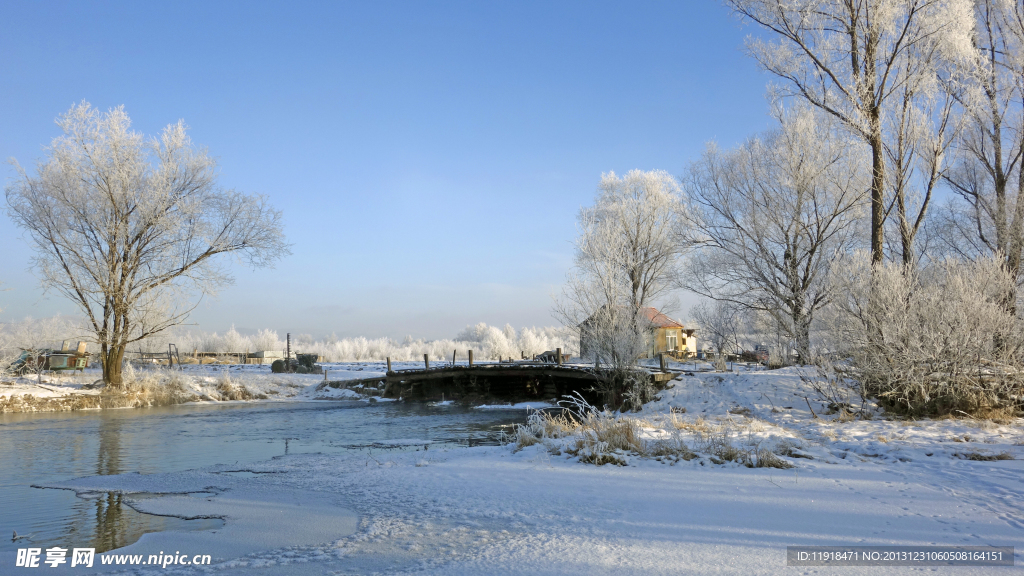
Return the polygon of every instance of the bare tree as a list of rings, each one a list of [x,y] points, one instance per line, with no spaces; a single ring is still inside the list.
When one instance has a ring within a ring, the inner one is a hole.
[[[649,400],[653,393],[648,376],[637,371],[636,360],[649,352],[652,334],[650,317],[645,309],[672,289],[684,246],[680,241],[685,215],[677,181],[664,171],[648,172],[633,170],[621,178],[613,173],[603,174],[595,205],[581,210],[578,219],[579,235],[576,241],[575,265],[568,277],[563,296],[556,304],[556,313],[566,326],[572,327],[580,339],[581,355],[603,363],[611,368],[597,388],[608,404],[616,406],[626,403],[634,408]]]
[[[924,87],[932,81],[941,54],[954,55],[970,49],[970,29],[963,16],[971,10],[971,0],[726,0],[736,13],[760,25],[775,35],[777,42],[768,42],[755,38],[748,40],[748,49],[764,69],[783,82],[774,88],[777,96],[796,97],[832,115],[870,147],[872,172],[870,187],[871,211],[871,252],[873,262],[881,262],[884,256],[885,195],[887,183],[887,140],[890,154],[899,151],[892,134],[886,132],[887,117],[900,112],[907,97],[913,98],[925,93]]]
[[[798,353],[805,362],[810,356],[810,327],[815,313],[827,304],[831,296],[828,278],[836,254],[850,248],[855,241],[856,224],[863,211],[868,178],[860,148],[807,108],[782,117],[781,128],[747,142],[737,150],[724,152],[711,145],[700,160],[691,166],[685,186],[694,215],[694,239],[701,243],[683,283],[686,288],[717,300],[724,300],[771,314],[795,341]]]
[[[741,322],[740,318],[741,310],[733,303],[720,300],[703,300],[690,309],[690,314],[696,323],[699,331],[700,337],[711,344],[718,356],[722,356],[728,349],[738,347]]]
[[[672,289],[684,247],[680,242],[685,214],[677,181],[666,172],[632,170],[622,178],[613,173],[603,174],[595,205],[581,210],[578,219],[580,233],[577,239],[575,264],[557,311],[567,326],[577,327],[582,339],[588,340],[587,352],[617,366],[630,366],[649,349],[649,320],[643,310]]]
[[[577,243],[577,267],[589,274],[606,278],[618,286],[625,301],[617,302],[636,309],[647,306],[672,288],[681,249],[678,239],[682,229],[684,215],[677,181],[666,172],[632,170],[621,178],[610,172],[602,176],[595,206],[581,210],[579,221],[581,235]]]
[[[268,265],[288,251],[282,235],[281,213],[268,205],[267,198],[220,188],[216,183],[215,160],[204,150],[192,145],[183,122],[168,126],[159,137],[148,140],[130,129],[130,119],[121,106],[103,114],[83,101],[57,120],[64,134],[52,142],[47,160],[37,163],[35,177],[14,163],[19,177],[5,189],[10,216],[27,234],[35,250],[34,263],[45,286],[71,299],[81,309],[100,348],[104,380],[112,386],[122,386],[121,371],[125,347],[182,322],[196,305],[190,295],[212,294],[232,280],[217,256],[232,253],[255,267]]]
[[[1005,269],[1015,278],[1020,278],[1022,257],[1024,253],[1024,180],[1021,176],[1024,163],[1024,6],[992,0],[977,0],[975,14],[975,57],[972,67],[960,77],[966,89],[960,97],[967,121],[958,145],[961,155],[944,179],[962,202],[952,204],[947,227],[959,233],[950,241],[950,247],[961,256],[970,257],[996,255],[1003,259]],[[1004,299],[1004,307],[1012,314],[1016,314],[1016,297],[1009,291]]]
[[[889,169],[886,176],[888,202],[884,215],[896,232],[891,253],[907,267],[916,266],[921,254],[917,245],[918,236],[928,219],[929,211],[938,186],[948,171],[947,157],[960,131],[962,116],[955,113],[955,103],[962,90],[956,81],[932,75],[924,76],[918,82],[902,82],[891,113],[886,119],[886,133],[892,136],[882,141]]]

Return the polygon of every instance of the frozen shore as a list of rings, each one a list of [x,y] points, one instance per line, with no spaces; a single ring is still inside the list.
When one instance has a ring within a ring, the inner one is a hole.
[[[115,553],[154,554],[171,549],[213,555],[211,567],[116,568],[139,574],[358,574],[389,573],[440,574],[773,574],[785,571],[786,545],[1015,545],[1024,533],[1024,465],[1024,435],[1020,419],[1003,423],[965,420],[901,421],[883,419],[840,421],[831,416],[814,418],[803,400],[798,369],[738,374],[705,374],[682,378],[635,417],[647,442],[673,435],[697,451],[691,459],[621,456],[626,466],[584,464],[565,450],[570,439],[546,440],[516,451],[510,446],[439,449],[403,452],[287,456],[249,466],[240,472],[225,466],[167,474],[99,476],[70,480],[53,485],[85,494],[106,491],[177,494],[138,500],[137,509],[160,514],[223,517],[226,525],[219,533],[154,533]],[[714,430],[739,449],[776,448],[793,468],[748,468],[737,461],[720,464],[700,450],[700,431]],[[920,568],[818,568],[819,573],[898,574],[917,572]],[[1005,568],[958,568],[956,574],[1004,573]],[[3,558],[0,567],[13,566],[13,558]]]
[[[360,395],[344,389],[316,389],[324,380],[324,374],[273,374],[266,365],[186,365],[181,369],[142,369],[132,372],[126,379],[131,380],[125,396],[139,398],[129,407],[139,407],[164,403],[247,401],[277,401],[361,399]],[[45,373],[42,377],[28,376],[8,379],[0,383],[0,412],[38,412],[104,408],[102,390],[90,386],[103,375],[98,369],[88,369],[83,372]],[[352,380],[384,375],[384,366],[379,363],[342,363],[326,365],[328,377],[333,380]],[[115,407],[125,407],[123,401],[114,401]],[[169,402],[166,396],[174,396]]]

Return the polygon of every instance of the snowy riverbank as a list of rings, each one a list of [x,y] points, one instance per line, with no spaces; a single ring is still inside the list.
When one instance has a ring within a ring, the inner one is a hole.
[[[214,563],[201,571],[183,567],[118,569],[141,574],[356,574],[389,573],[442,574],[773,574],[785,571],[786,545],[1015,545],[1024,533],[1024,465],[1024,433],[1019,419],[1002,423],[966,420],[900,421],[879,418],[841,422],[833,416],[811,417],[797,369],[683,377],[635,417],[645,443],[672,437],[694,450],[691,459],[623,456],[626,466],[584,464],[564,450],[569,439],[550,439],[516,451],[510,446],[286,456],[244,468],[221,466],[169,474],[97,476],[54,484],[87,495],[102,491],[177,494],[139,500],[134,506],[158,514],[223,517],[226,526],[215,533],[149,534],[117,554],[153,554],[170,549],[214,555]],[[739,460],[717,464],[700,439],[714,434],[741,451],[769,448],[793,468],[748,468]],[[848,567],[842,574],[909,574],[914,568]],[[994,573],[1002,568],[959,568],[955,573]],[[4,557],[0,565],[13,567],[13,558]]]
[[[83,372],[69,372],[10,378],[0,383],[0,412],[41,412],[110,407],[138,407],[171,403],[243,401],[282,401],[360,399],[359,395],[347,390],[328,389],[318,390],[317,386],[324,381],[324,374],[273,374],[266,365],[186,365],[179,369],[169,370],[157,368],[132,370],[125,375],[129,383],[126,396],[138,398],[132,403],[121,400],[105,404],[102,400],[103,390],[90,387],[102,376],[98,369],[89,369]],[[385,375],[383,363],[341,363],[325,365],[327,377],[333,380],[362,379]]]
[[[109,408],[140,407],[197,402],[348,400],[382,401],[386,399],[359,393],[349,389],[321,386],[327,378],[333,383],[382,377],[386,374],[385,362],[341,362],[322,364],[325,374],[273,374],[267,365],[187,365],[170,370],[160,368],[138,369],[126,372],[127,389],[122,391],[104,393],[104,389],[91,387],[101,376],[99,369],[88,369],[83,372],[46,373],[41,376],[10,377],[0,382],[0,412],[43,412]],[[396,370],[422,368],[421,362],[393,362],[392,367]],[[550,405],[548,403],[519,403],[516,408],[527,409]],[[506,404],[480,406],[484,408],[506,409]]]

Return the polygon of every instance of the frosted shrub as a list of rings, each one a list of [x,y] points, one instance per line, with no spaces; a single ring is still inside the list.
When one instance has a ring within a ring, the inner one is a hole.
[[[1018,298],[1014,279],[1004,272],[995,258],[971,262],[950,261],[929,266],[921,271],[905,269],[899,264],[880,264],[872,271],[865,254],[854,257],[842,287],[847,298],[840,303],[835,325],[838,341],[848,346],[852,359],[852,375],[860,380],[867,395],[876,398],[887,408],[914,414],[985,413],[995,410],[1019,409],[1023,384],[1021,354],[1024,347],[1024,327],[1019,317],[1006,312],[1005,301]]]
[[[615,371],[620,374],[621,382],[617,389],[621,391],[621,409],[637,412],[641,410],[644,404],[653,400],[657,391],[649,374],[645,370],[630,369]]]
[[[716,354],[714,361],[714,367],[717,372],[726,372],[728,369],[728,365],[725,359],[724,354]]]
[[[187,381],[180,371],[156,369],[137,370],[131,363],[126,363],[123,369],[123,384],[122,388],[107,387],[100,393],[100,406],[104,408],[121,408],[125,407],[136,408],[173,405],[188,402],[196,401],[200,398],[188,389]]]
[[[558,402],[564,409],[562,414],[536,411],[530,415],[526,424],[517,425],[511,438],[515,451],[535,444],[544,444],[552,452],[559,453],[563,448],[566,452],[579,458],[580,462],[601,465],[610,463],[624,466],[626,454],[648,455],[648,445],[641,437],[641,423],[633,418],[617,416],[607,411],[599,410],[577,395]],[[656,447],[659,455],[666,452],[668,444],[659,443]],[[689,455],[689,450],[680,442],[677,448]],[[565,442],[554,442],[564,438]]]
[[[537,410],[530,413],[526,424],[516,425],[511,440],[514,444],[516,450],[547,441],[566,437],[572,435],[579,427],[580,423],[569,414],[554,414]]]
[[[640,437],[640,424],[633,418],[616,418],[605,412],[592,412],[585,417],[577,433],[574,444],[569,451],[578,456],[581,462],[592,463],[599,465],[606,463],[625,464],[615,453],[631,453],[642,454],[646,452],[646,447]]]

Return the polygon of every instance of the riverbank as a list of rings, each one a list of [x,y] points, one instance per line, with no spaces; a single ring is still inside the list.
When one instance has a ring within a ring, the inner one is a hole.
[[[163,514],[216,514],[227,522],[261,530],[259,548],[240,553],[215,535],[180,538],[172,533],[148,535],[118,553],[147,555],[179,546],[204,544],[215,559],[209,570],[219,574],[588,574],[775,574],[785,570],[787,545],[1013,546],[1024,533],[1024,465],[1022,420],[888,420],[867,406],[871,419],[852,419],[842,413],[825,415],[829,407],[806,394],[798,368],[768,372],[704,374],[679,379],[641,412],[607,417],[634,430],[641,452],[605,447],[617,459],[611,465],[595,466],[574,446],[587,431],[573,429],[538,437],[526,446],[511,442],[501,446],[289,455],[241,467],[217,466],[163,474],[94,476],[51,484],[85,494],[111,490],[130,493],[174,492],[178,496],[140,500],[138,509]],[[302,506],[334,505],[354,510],[359,516],[354,532],[294,543],[267,521],[239,516],[217,502],[226,495],[254,494],[253,506],[276,494],[303,494]],[[920,567],[842,567],[843,574],[910,574]],[[987,574],[1004,568],[958,567],[957,574]],[[786,465],[758,467],[757,460],[768,453]],[[191,574],[191,569],[172,566],[159,574]],[[656,449],[659,444],[679,446],[675,453]],[[157,573],[140,566],[130,573]]]
[[[359,394],[346,390],[316,390],[324,380],[324,375],[308,374],[272,374],[268,366],[252,365],[185,365],[180,369],[134,369],[125,372],[125,389],[116,390],[94,386],[102,375],[98,369],[13,378],[0,382],[0,413],[67,411],[89,409],[154,407],[196,402],[252,401],[339,399],[360,399]],[[367,363],[328,364],[328,377],[337,380],[365,378],[384,374],[382,365]]]
[[[83,372],[62,372],[0,380],[0,413],[53,412],[93,409],[157,407],[198,402],[340,400],[392,401],[379,396],[380,390],[355,385],[351,390],[344,385],[345,381],[364,380],[385,376],[387,368],[385,362],[346,362],[342,363],[322,363],[325,374],[274,374],[267,365],[186,365],[170,370],[159,367],[125,370],[125,388],[117,390],[97,386],[102,373],[96,369],[88,369]],[[395,362],[391,364],[395,370],[422,368],[421,362]],[[489,405],[495,405],[495,397],[485,397]],[[538,404],[522,404],[524,409]]]

